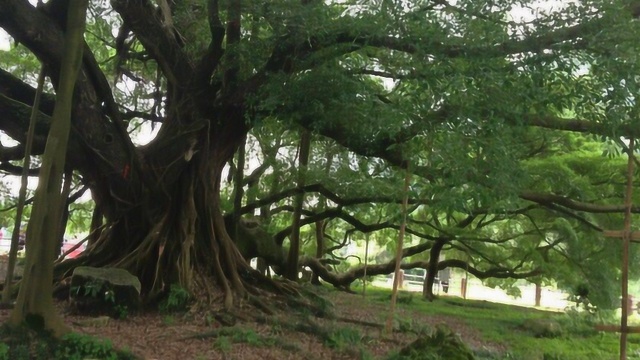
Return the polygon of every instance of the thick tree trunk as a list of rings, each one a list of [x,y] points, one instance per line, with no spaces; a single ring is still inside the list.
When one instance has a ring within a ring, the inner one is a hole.
[[[88,4],[86,0],[73,0],[69,3],[65,49],[58,87],[52,126],[47,140],[40,173],[40,180],[36,191],[34,205],[26,236],[30,245],[26,252],[26,261],[24,273],[24,281],[20,289],[15,308],[11,314],[10,323],[15,326],[25,323],[30,326],[42,330],[48,330],[58,337],[69,330],[55,311],[52,298],[53,264],[57,237],[61,219],[60,212],[63,200],[60,194],[71,121],[72,102],[76,79],[81,64],[86,11]]]
[[[536,307],[540,307],[541,305],[542,289],[541,284],[540,282],[536,282],[535,285],[535,305]]]
[[[298,268],[300,249],[300,233],[301,215],[304,198],[304,192],[295,195],[294,202],[294,207],[292,225],[292,231],[290,235],[290,245],[286,271],[285,275],[291,280],[298,280]],[[297,184],[299,188],[304,187],[305,181],[306,168],[308,163],[310,149],[311,135],[307,129],[301,131],[299,158],[298,179]]]
[[[103,213],[100,204],[96,203],[93,210],[91,222],[90,227],[90,232],[88,242],[88,247],[96,243],[100,236],[100,229],[103,225]]]
[[[425,285],[423,289],[423,296],[430,301],[434,300],[436,297],[433,292],[433,288],[438,271],[440,254],[442,249],[446,243],[446,241],[436,241],[430,250],[429,266],[428,267],[425,281]]]
[[[325,252],[325,228],[328,226],[329,222],[328,220],[320,220],[315,223],[316,239],[316,258],[321,260],[324,256]],[[332,147],[328,147],[326,154],[326,163],[324,168],[324,172],[326,176],[330,176],[331,170],[332,165],[334,156]],[[320,196],[318,203],[318,212],[321,212],[325,210],[327,206],[327,202],[325,196]],[[320,278],[316,272],[313,272],[311,283],[315,285],[321,285]]]
[[[113,266],[123,268],[138,276],[141,282],[143,295],[146,300],[153,300],[165,293],[172,284],[177,284],[197,295],[204,296],[210,300],[220,298],[220,289],[225,307],[230,308],[241,298],[263,293],[262,287],[273,289],[284,289],[251,268],[239,251],[228,232],[234,230],[226,228],[220,200],[220,185],[223,168],[241,142],[244,133],[212,139],[211,131],[206,128],[200,131],[195,141],[203,147],[194,152],[185,165],[170,170],[180,174],[165,174],[160,172],[158,178],[149,183],[163,184],[156,188],[149,188],[147,200],[116,217],[107,217],[103,230],[95,244],[90,247],[88,252],[75,259],[60,264],[59,271],[64,272],[80,264],[87,264],[95,266]],[[162,176],[175,178],[171,183],[162,183]],[[107,208],[106,213],[114,213]]]

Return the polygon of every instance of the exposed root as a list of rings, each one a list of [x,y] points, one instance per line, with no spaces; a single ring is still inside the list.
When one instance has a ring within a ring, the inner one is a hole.
[[[250,304],[251,304],[259,309],[263,312],[268,315],[273,315],[275,314],[275,310],[270,307],[261,299],[255,296],[249,296],[249,300]]]

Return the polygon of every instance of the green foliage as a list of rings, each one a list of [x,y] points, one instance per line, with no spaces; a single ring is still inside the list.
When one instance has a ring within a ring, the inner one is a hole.
[[[183,288],[177,284],[172,284],[166,298],[161,301],[159,307],[160,311],[166,313],[182,312],[188,309],[189,303],[191,299],[191,296],[187,289]]]
[[[337,328],[333,328],[326,334],[325,343],[328,347],[336,349],[340,351],[353,348],[357,348],[362,342],[364,338],[358,329],[353,328],[349,327],[341,327]]]
[[[119,304],[115,304],[117,305],[114,305],[114,310],[115,318],[120,319],[126,319],[129,315],[129,310],[128,306]]]
[[[116,360],[122,358],[120,354],[115,350],[109,340],[104,340],[96,339],[87,335],[71,333],[63,337],[54,354],[55,359],[82,360],[89,358],[94,358],[108,360]]]
[[[228,353],[232,348],[233,343],[229,337],[227,336],[220,336],[218,337],[217,337],[213,344],[214,348],[222,352],[223,353]]]
[[[564,330],[558,321],[554,319],[542,318],[531,318],[525,320],[522,326],[524,330],[530,332],[534,337],[541,338],[555,338],[559,337],[563,334]]]
[[[244,343],[254,347],[269,347],[276,346],[287,350],[296,351],[300,351],[297,347],[290,344],[278,337],[274,336],[266,336],[259,334],[254,330],[240,327],[231,327],[227,328],[223,328],[216,331],[216,339],[212,345],[224,353],[230,352],[233,343]]]
[[[558,320],[568,335],[585,337],[594,336],[597,334],[596,325],[606,323],[614,323],[616,320],[612,312],[600,311],[590,311],[580,307],[573,306],[565,310],[565,316]]]
[[[113,288],[105,281],[95,279],[78,286],[71,287],[71,292],[80,297],[86,297],[94,299],[102,303],[105,303],[110,305],[112,316],[117,319],[124,319],[128,317],[129,313],[129,308],[127,305],[118,303],[118,299],[116,299],[116,294]]]
[[[110,341],[105,339],[100,339],[87,335],[75,333],[66,334],[60,339],[53,338],[46,333],[39,333],[23,328],[10,328],[5,325],[0,330],[0,360],[82,360],[89,359],[112,360],[133,360],[137,359],[134,355],[128,352],[114,349]]]
[[[240,329],[232,334],[231,333],[231,337],[234,342],[242,343],[246,343],[253,346],[258,346],[264,344],[265,342],[261,336],[257,334],[254,330],[248,329],[242,330]]]
[[[416,296],[414,293],[410,292],[402,291],[397,292],[396,301],[399,304],[406,304],[408,305],[413,303]],[[389,294],[378,298],[378,300],[383,301],[391,301],[392,296],[393,295]]]
[[[420,322],[414,318],[409,318],[397,317],[395,320],[397,326],[395,330],[402,333],[413,333],[419,335],[427,334],[431,332],[431,327],[428,325]]]
[[[0,360],[10,360],[9,355],[10,351],[10,347],[6,344],[4,343],[0,343]]]
[[[112,302],[114,298],[111,289],[104,289],[106,285],[104,281],[98,280],[93,280],[88,282],[81,286],[75,286],[71,288],[71,292],[75,293],[77,295],[94,298],[100,298],[105,300],[109,302]]]
[[[163,315],[162,321],[165,326],[171,326],[175,325],[176,320],[174,316],[170,315],[165,315],[164,317]]]
[[[508,352],[504,353],[503,352],[495,351],[484,349],[477,351],[475,353],[476,360],[520,360],[515,357]]]

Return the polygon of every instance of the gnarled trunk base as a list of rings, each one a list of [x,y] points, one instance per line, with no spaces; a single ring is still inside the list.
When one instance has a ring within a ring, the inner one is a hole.
[[[140,278],[144,300],[149,303],[167,292],[172,284],[177,284],[208,303],[222,297],[225,308],[230,309],[242,299],[247,299],[267,293],[296,294],[296,289],[288,283],[276,282],[250,267],[227,232],[223,215],[220,209],[219,187],[220,171],[197,171],[196,164],[189,164],[192,168],[182,174],[180,180],[172,187],[172,191],[158,191],[143,204],[133,208],[118,218],[107,222],[96,241],[80,257],[58,264],[57,273],[59,279],[69,275],[71,270],[80,265],[111,266],[125,269]],[[214,173],[213,177],[202,175]]]

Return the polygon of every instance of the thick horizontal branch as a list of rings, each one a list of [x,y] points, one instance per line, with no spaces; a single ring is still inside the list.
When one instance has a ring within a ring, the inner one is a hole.
[[[0,68],[0,94],[19,102],[29,105],[33,104],[36,92],[34,88],[16,77],[12,74]],[[55,103],[55,95],[46,93],[43,93],[40,102],[40,108],[39,110],[48,115],[52,115]]]
[[[13,139],[21,143],[26,142],[26,135],[29,125],[29,121],[31,113],[31,107],[0,94],[0,112],[3,118],[0,124],[0,129]],[[51,117],[38,111],[36,121],[34,143],[32,153],[35,155],[41,154],[44,150],[46,138],[51,121]]]
[[[387,196],[383,195],[367,197],[361,197],[343,198],[328,189],[321,184],[311,184],[305,186],[302,188],[291,188],[278,193],[274,194],[242,207],[241,212],[243,214],[251,213],[256,209],[276,202],[303,192],[307,193],[312,192],[316,192],[324,196],[329,200],[340,206],[347,206],[370,203],[394,203],[399,204],[403,201],[400,197]],[[426,200],[409,199],[409,204],[428,204]]]
[[[354,217],[343,211],[341,207],[328,209],[319,213],[305,212],[305,218],[301,220],[300,226],[316,223],[318,221],[329,219],[338,218],[346,222],[354,227],[354,230],[364,233],[368,233],[385,229],[391,229],[400,230],[400,225],[387,221],[381,223],[371,224],[366,224]],[[434,240],[442,239],[439,237],[435,237],[427,234],[421,233],[409,227],[404,230],[408,233],[423,239]],[[291,233],[292,229],[290,226],[278,232],[274,237],[276,243],[281,244],[287,236]],[[288,206],[282,206],[281,208],[292,212],[294,207]]]
[[[5,162],[13,160],[19,160],[24,158],[25,151],[25,147],[21,144],[11,147],[6,147],[0,144],[0,161]]]
[[[384,275],[393,273],[395,269],[395,259],[387,263],[364,266],[360,266],[343,273],[336,273],[331,271],[323,265],[319,259],[309,257],[305,257],[300,260],[300,266],[308,266],[317,275],[325,281],[339,288],[348,288],[352,282],[363,277],[366,269],[366,276]],[[480,270],[474,267],[465,261],[453,259],[448,259],[438,263],[438,270],[442,270],[448,268],[456,268],[463,269],[480,279],[495,278],[506,279],[504,278],[523,279],[538,276],[543,274],[542,269],[534,269],[529,271],[521,272],[511,269],[500,267],[496,267],[485,270]],[[429,261],[418,261],[409,263],[402,263],[400,268],[405,269],[419,268],[427,269],[429,265]],[[407,256],[403,252],[403,258]],[[422,249],[423,252],[428,249]]]
[[[1,170],[9,174],[17,176],[21,176],[23,171],[23,167],[21,166],[14,165],[8,162],[0,162],[0,170]],[[28,174],[30,176],[38,176],[40,171],[40,168],[31,168],[33,169],[29,169]]]
[[[513,269],[501,267],[496,267],[485,270],[480,270],[472,266],[468,263],[464,261],[455,259],[450,259],[439,262],[438,266],[438,270],[442,270],[446,268],[457,268],[466,270],[471,274],[480,279],[495,278],[504,279],[508,278],[515,279],[526,279],[532,277],[539,276],[545,273],[539,268],[523,272],[519,272]]]
[[[563,196],[551,194],[528,192],[523,192],[519,194],[522,199],[532,201],[544,205],[550,205],[557,204],[574,210],[595,213],[621,213],[625,211],[625,205],[601,205],[576,201]],[[632,213],[640,213],[640,206],[632,206]]]
[[[138,111],[128,111],[124,112],[121,112],[119,117],[123,120],[127,121],[136,118],[149,121],[161,123],[165,120],[165,118],[156,116],[157,115],[150,114],[146,112]]]
[[[583,119],[567,119],[551,116],[539,116],[523,115],[518,119],[514,119],[513,123],[521,123],[525,125],[551,129],[598,135],[602,135],[616,137],[623,136],[632,137],[630,136],[639,137],[640,131],[637,126],[625,125],[623,124],[614,128],[609,124]]]

